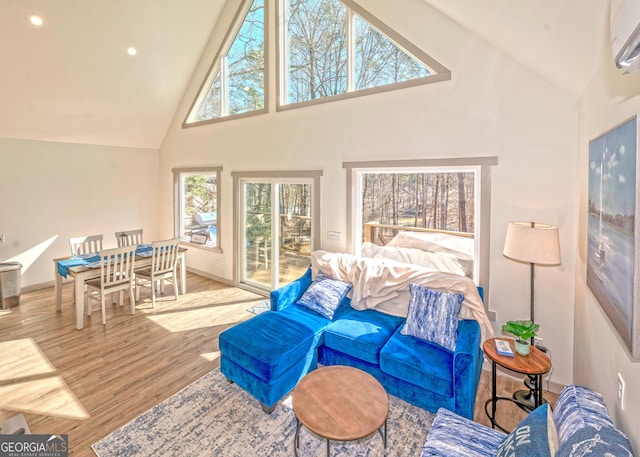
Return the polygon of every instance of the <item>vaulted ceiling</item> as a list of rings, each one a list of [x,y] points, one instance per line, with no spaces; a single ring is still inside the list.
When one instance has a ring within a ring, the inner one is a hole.
[[[215,25],[225,0],[1,0],[0,5],[0,137],[49,140],[54,141],[136,147],[159,148],[180,100]],[[45,23],[40,27],[33,27],[27,19],[34,14],[41,16]],[[134,57],[127,54],[128,47],[136,47],[137,53]]]
[[[1,0],[0,5],[0,137],[151,148],[159,147],[226,0]],[[608,52],[604,35],[608,33],[609,0],[422,0],[576,97],[582,93]],[[45,23],[40,27],[32,26],[27,19],[32,14],[40,15]],[[134,57],[127,54],[127,47],[136,47],[137,53]],[[613,7],[621,0],[611,0]]]
[[[581,95],[610,51],[609,44],[609,0],[538,0],[534,1],[516,0],[423,0],[454,20],[569,93],[577,96]],[[611,0],[611,7],[616,9],[621,0]]]

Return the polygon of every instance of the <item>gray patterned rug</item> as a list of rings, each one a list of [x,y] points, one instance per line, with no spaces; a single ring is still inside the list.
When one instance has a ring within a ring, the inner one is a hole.
[[[264,301],[259,303],[259,304],[252,306],[247,309],[247,311],[257,315],[270,310],[270,300],[266,300]]]
[[[235,384],[228,383],[220,372],[216,369],[119,429],[91,446],[99,457],[124,456],[194,456],[239,457],[254,456],[265,457],[294,456],[295,417],[292,410],[290,397],[278,405],[271,415],[264,413],[256,400]],[[387,455],[400,457],[419,456],[434,415],[390,395],[390,411],[388,421],[388,444]],[[364,456],[371,457],[384,455],[381,436],[377,433],[365,439],[349,442],[331,442],[331,456]],[[309,432],[303,427],[300,434],[300,456],[326,456],[326,441]]]

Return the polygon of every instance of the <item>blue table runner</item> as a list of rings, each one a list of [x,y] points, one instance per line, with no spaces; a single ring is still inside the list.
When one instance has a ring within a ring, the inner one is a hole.
[[[90,253],[92,254],[76,255],[69,259],[63,260],[57,262],[57,270],[58,274],[65,278],[68,276],[68,269],[73,267],[84,266],[91,268],[100,267],[101,256],[97,253]],[[151,256],[151,244],[142,244],[137,246],[136,252],[136,256],[147,257]]]

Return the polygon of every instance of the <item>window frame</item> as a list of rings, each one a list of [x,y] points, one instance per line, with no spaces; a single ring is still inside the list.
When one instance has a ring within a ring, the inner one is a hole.
[[[276,44],[276,112],[369,95],[444,81],[451,80],[451,71],[362,7],[352,0],[335,0],[343,3],[347,10],[347,46],[352,49],[355,45],[354,34],[354,13],[360,17],[405,52],[427,67],[433,74],[420,78],[363,89],[355,90],[353,86],[354,59],[352,50],[347,49],[347,89],[344,93],[293,103],[287,103],[288,93],[287,83],[288,79],[287,60],[287,19],[285,15],[285,0],[278,0],[277,17]]]
[[[220,216],[221,198],[221,178],[222,166],[214,166],[210,167],[196,167],[172,168],[173,177],[174,201],[173,200],[174,214],[174,236],[180,238],[180,243],[188,246],[213,252],[222,253],[220,245],[221,235],[221,220]],[[216,245],[194,243],[185,238],[182,233],[182,219],[184,204],[184,190],[182,184],[182,177],[189,175],[216,175],[216,181]]]
[[[197,121],[189,121],[193,111],[201,105],[215,79],[218,70],[220,70],[221,87],[222,99],[228,98],[226,91],[226,77],[223,72],[227,55],[235,39],[254,0],[243,0],[236,13],[209,68],[205,77],[198,90],[197,95],[189,108],[182,124],[182,128],[186,128],[262,114],[268,112],[269,106],[269,50],[271,46],[269,38],[269,4],[271,0],[264,0],[264,28],[263,32],[264,50],[264,65],[263,69],[264,79],[264,108],[235,114],[225,114],[215,118]]]
[[[417,172],[431,169],[438,170],[459,168],[464,169],[477,168],[477,180],[475,184],[478,194],[475,198],[475,229],[474,234],[477,239],[475,251],[478,258],[474,262],[474,281],[484,288],[485,298],[485,308],[491,320],[495,320],[495,312],[489,310],[487,305],[489,297],[491,202],[491,179],[492,167],[498,165],[498,157],[471,157],[431,159],[375,161],[343,162],[343,168],[346,169],[347,203],[347,251],[360,255],[354,251],[359,244],[357,239],[362,219],[360,200],[361,196],[359,178],[360,173],[385,171],[389,173],[396,173],[415,170]]]
[[[233,180],[233,219],[235,227],[233,235],[234,256],[233,283],[238,287],[260,293],[265,293],[262,290],[240,282],[242,262],[239,243],[243,236],[242,232],[244,229],[239,222],[242,215],[241,209],[243,193],[242,186],[246,180],[260,181],[267,183],[283,183],[300,180],[308,180],[312,187],[312,206],[311,210],[312,218],[312,246],[316,249],[320,249],[321,243],[321,224],[322,210],[321,206],[322,178],[325,173],[321,170],[271,170],[267,171],[232,171],[231,176]]]

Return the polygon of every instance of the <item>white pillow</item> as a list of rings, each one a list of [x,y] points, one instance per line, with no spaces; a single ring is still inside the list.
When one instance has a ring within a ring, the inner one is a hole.
[[[415,248],[431,252],[445,252],[456,256],[461,259],[472,260],[474,253],[474,238],[453,235],[449,235],[444,233],[418,232],[400,231],[397,235],[388,242],[386,246],[396,246],[410,248]]]
[[[419,249],[394,246],[379,246],[372,243],[364,243],[362,249],[362,256],[380,259],[387,259],[399,262],[416,265],[438,271],[442,271],[454,273],[463,276],[471,277],[473,273],[473,262],[461,259],[452,254],[444,252],[439,253],[424,251]]]

